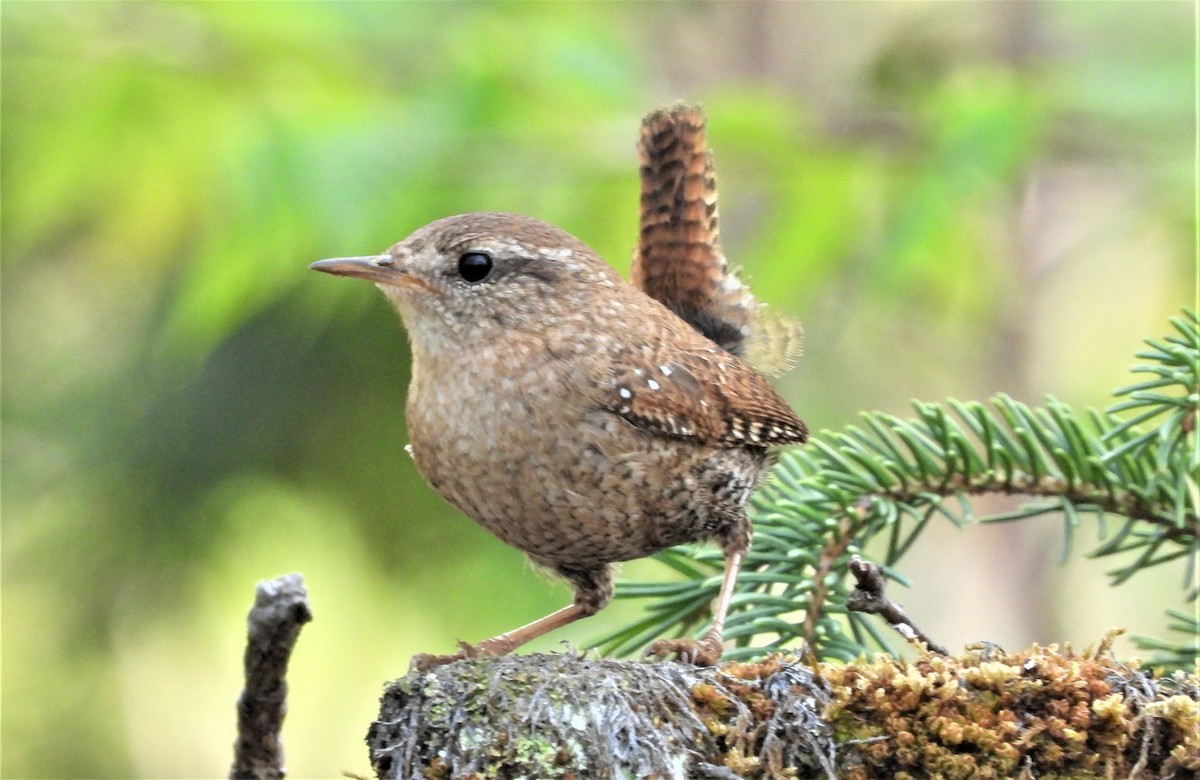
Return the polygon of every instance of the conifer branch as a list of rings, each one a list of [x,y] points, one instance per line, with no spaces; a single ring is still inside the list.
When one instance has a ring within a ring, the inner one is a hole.
[[[1064,557],[1070,553],[1082,517],[1094,517],[1101,544],[1089,554],[1094,557],[1134,552],[1132,561],[1108,573],[1116,586],[1144,569],[1191,555],[1193,567],[1200,547],[1200,493],[1196,476],[1200,463],[1195,426],[1200,397],[1196,373],[1200,355],[1200,322],[1190,310],[1173,319],[1174,333],[1162,339],[1148,339],[1133,371],[1151,378],[1114,392],[1115,403],[1106,411],[1076,410],[1052,398],[1035,408],[1000,394],[986,403],[950,400],[942,404],[914,402],[915,417],[908,420],[877,412],[863,414],[860,425],[820,433],[807,447],[786,452],[751,504],[756,540],[745,562],[726,628],[726,636],[737,644],[728,655],[747,658],[803,639],[822,657],[852,657],[872,646],[888,650],[892,647],[862,615],[847,611],[849,559],[882,533],[887,542],[882,572],[903,583],[894,567],[938,514],[956,524],[1014,521],[1047,514],[1061,514],[1064,532]],[[666,583],[620,583],[618,598],[650,597],[645,618],[598,641],[609,652],[628,653],[655,637],[701,630],[720,582],[721,554],[701,546],[686,546],[657,556],[685,579]],[[978,517],[969,498],[987,493],[1026,496],[1033,500],[1012,511]],[[1199,588],[1192,584],[1185,597],[1196,600]],[[1171,645],[1189,658],[1187,646]]]

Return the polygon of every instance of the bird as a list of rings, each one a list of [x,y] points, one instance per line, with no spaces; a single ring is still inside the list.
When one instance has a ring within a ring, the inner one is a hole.
[[[543,634],[596,613],[612,600],[612,564],[647,556],[680,543],[713,539],[724,551],[725,571],[710,627],[702,638],[657,639],[647,655],[712,666],[722,655],[724,625],[737,575],[752,538],[745,505],[781,446],[805,443],[807,426],[749,363],[788,366],[799,347],[799,328],[781,318],[763,318],[761,306],[728,265],[719,245],[716,180],[703,109],[678,103],[645,116],[638,143],[641,181],[639,235],[629,284],[578,238],[541,220],[497,212],[469,213],[433,221],[378,256],[336,258],[311,264],[315,270],[373,281],[398,311],[412,344],[413,372],[406,403],[411,455],[432,489],[503,541],[523,551],[534,563],[565,578],[573,588],[572,604],[526,625],[447,655],[417,654],[411,668],[421,669],[463,658],[505,654]]]
[[[405,407],[411,456],[432,489],[501,540],[525,553],[533,562],[567,579],[574,591],[571,604],[543,618],[450,655],[414,657],[417,669],[460,658],[504,654],[537,637],[599,611],[611,601],[613,563],[645,557],[680,543],[711,539],[721,546],[728,564],[710,630],[699,640],[673,640],[650,650],[701,665],[716,664],[722,653],[723,624],[737,571],[751,541],[745,504],[767,467],[771,448],[806,441],[807,427],[762,376],[659,302],[627,282],[578,238],[545,222],[521,215],[487,212],[451,216],[427,224],[380,255],[328,259],[311,264],[316,271],[373,281],[400,314],[410,341],[413,369]]]

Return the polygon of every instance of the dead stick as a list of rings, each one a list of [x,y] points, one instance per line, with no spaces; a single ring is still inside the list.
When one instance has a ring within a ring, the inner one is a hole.
[[[289,660],[302,626],[313,618],[301,574],[289,574],[258,583],[255,604],[248,616],[248,636],[244,659],[244,688],[238,700],[238,733],[234,748],[234,761],[230,771],[230,780],[282,780],[286,773],[280,732],[286,712],[287,683],[286,674]]]
[[[847,608],[853,611],[878,614],[910,642],[921,642],[932,652],[942,655],[949,655],[948,651],[930,638],[915,625],[908,617],[901,606],[889,600],[884,593],[886,581],[882,568],[866,562],[854,554],[849,561],[849,568],[856,581],[856,587],[847,600]]]

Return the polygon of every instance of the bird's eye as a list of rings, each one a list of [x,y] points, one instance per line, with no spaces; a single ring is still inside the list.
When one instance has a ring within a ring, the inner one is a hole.
[[[489,254],[478,252],[468,252],[460,256],[458,263],[458,272],[462,279],[470,283],[481,282],[489,276],[493,269],[493,262]]]

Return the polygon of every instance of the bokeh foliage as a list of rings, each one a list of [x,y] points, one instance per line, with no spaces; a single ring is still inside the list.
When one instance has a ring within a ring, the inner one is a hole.
[[[641,114],[680,97],[706,105],[721,184],[724,246],[766,302],[805,321],[808,355],[779,388],[815,427],[836,427],[866,407],[899,413],[910,397],[979,397],[1001,390],[1032,403],[1047,391],[1072,403],[1101,405],[1139,340],[1187,302],[1192,262],[1190,10],[1186,4],[709,4],[9,2],[2,13],[3,485],[3,774],[7,776],[219,776],[228,757],[243,617],[256,579],[298,568],[313,588],[316,620],[300,641],[288,727],[291,771],[301,777],[365,768],[360,742],[379,682],[402,671],[410,654],[496,633],[561,605],[567,590],[545,585],[509,551],[435,499],[401,454],[408,356],[396,318],[372,291],[307,272],[311,259],[379,251],[428,219],[488,208],[533,214],[568,228],[624,270],[635,235],[637,185],[633,141]]]

